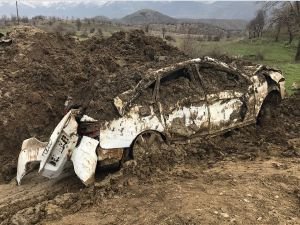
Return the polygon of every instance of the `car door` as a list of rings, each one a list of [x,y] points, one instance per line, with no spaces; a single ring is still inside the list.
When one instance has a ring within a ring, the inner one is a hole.
[[[237,71],[221,65],[199,65],[199,73],[200,79],[206,93],[206,97],[208,105],[209,119],[209,133],[211,134],[245,124],[249,123],[253,121],[254,109],[255,102],[252,82],[248,78]]]
[[[160,110],[163,116],[166,129],[169,135],[174,139],[184,137],[189,137],[197,133],[208,133],[208,109],[203,88],[196,85],[191,66],[179,68],[161,77],[158,91],[157,100],[160,106]]]

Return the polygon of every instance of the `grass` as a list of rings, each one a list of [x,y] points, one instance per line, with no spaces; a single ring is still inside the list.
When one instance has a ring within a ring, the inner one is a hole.
[[[239,40],[231,40],[229,41],[223,40],[219,42],[210,42],[206,41],[200,42],[196,41],[192,41],[193,47],[196,52],[199,56],[203,55],[220,54],[226,54],[232,56],[237,56],[248,59],[256,63],[265,64],[274,67],[279,68],[284,73],[286,80],[286,88],[289,94],[293,92],[291,87],[294,82],[300,83],[300,63],[296,64],[294,61],[294,57],[296,52],[296,47],[297,43],[296,41],[289,45],[284,42],[275,42],[270,39],[255,40],[241,39]],[[178,41],[178,47],[182,41]]]

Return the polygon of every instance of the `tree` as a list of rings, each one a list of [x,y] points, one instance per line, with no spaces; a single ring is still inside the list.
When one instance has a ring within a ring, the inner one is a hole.
[[[77,19],[76,20],[76,26],[78,31],[80,31],[82,24],[81,20],[79,18]]]
[[[103,37],[103,33],[101,28],[98,28],[97,32],[98,36],[102,38]]]
[[[166,30],[166,28],[164,26],[162,29],[162,34],[163,40],[165,38]]]
[[[16,24],[17,20],[17,17],[13,15],[11,17],[11,22],[14,24]]]
[[[145,27],[145,32],[148,33],[149,33],[149,29],[150,25],[148,24],[146,24]]]
[[[29,23],[29,18],[25,16],[20,19],[22,23]]]
[[[300,2],[298,1],[285,1],[283,2],[269,2],[265,3],[265,10],[273,10],[273,14],[274,12],[275,11],[280,12],[284,14],[284,11],[288,9],[289,14],[288,15],[289,21],[295,24],[295,26],[299,31],[300,29]],[[300,62],[300,35],[298,38],[298,46],[296,51],[295,60],[296,62]],[[293,39],[293,34],[291,37],[292,31],[291,27],[290,25],[289,32],[290,36],[290,40]]]
[[[247,27],[249,32],[249,38],[262,37],[262,33],[265,25],[265,14],[264,10],[258,10],[258,11],[255,18],[250,21]]]
[[[9,18],[5,15],[3,15],[0,20],[3,25],[6,26],[8,24]]]
[[[276,30],[275,41],[277,41],[279,40],[279,36],[281,29],[281,28],[286,27],[289,35],[289,44],[293,41],[296,24],[294,19],[292,15],[291,9],[290,9],[289,5],[286,5],[282,8],[276,8],[272,11],[270,21],[270,25],[276,27]]]

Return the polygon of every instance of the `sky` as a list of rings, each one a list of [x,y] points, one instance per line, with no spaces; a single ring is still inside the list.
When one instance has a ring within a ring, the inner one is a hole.
[[[18,0],[18,2],[28,5],[33,6],[46,6],[58,3],[75,3],[73,4],[82,3],[91,3],[102,4],[108,1],[106,0]],[[15,4],[15,1],[13,0],[0,0],[0,4]]]
[[[109,2],[109,0],[19,0],[17,1],[30,6],[48,6],[53,4],[62,3],[71,3],[75,4],[82,3],[93,3],[101,5],[107,2]],[[15,4],[15,0],[0,0],[0,4]],[[214,2],[211,0],[207,0],[203,2]],[[179,0],[181,1],[187,1],[189,0]],[[117,0],[120,1],[127,1],[125,0]],[[158,0],[151,0],[154,1],[160,1]],[[138,0],[132,0],[135,1],[140,1]],[[195,0],[198,1],[202,1],[200,0]]]

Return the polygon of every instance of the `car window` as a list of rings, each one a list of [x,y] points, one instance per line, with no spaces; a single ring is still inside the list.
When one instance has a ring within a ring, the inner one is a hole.
[[[159,101],[164,105],[174,105],[179,101],[181,101],[195,94],[195,90],[194,92],[195,87],[192,81],[191,71],[190,70],[186,68],[182,68],[171,73],[164,77],[160,80],[159,95]]]
[[[219,91],[229,90],[233,90],[238,89],[247,88],[249,84],[247,80],[242,76],[235,72],[224,71],[224,70],[213,68],[200,68],[199,70],[203,83],[204,87],[208,93],[221,92]]]

